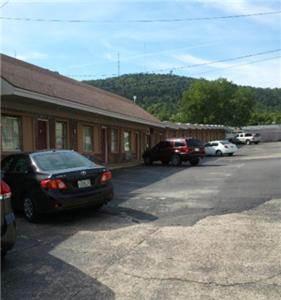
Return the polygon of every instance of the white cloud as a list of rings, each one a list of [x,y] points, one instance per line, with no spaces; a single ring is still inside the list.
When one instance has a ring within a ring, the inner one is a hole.
[[[22,60],[26,61],[33,60],[39,60],[46,59],[48,58],[48,54],[40,52],[34,51],[30,52],[28,52],[23,54],[19,54],[17,55],[16,53],[16,58]]]
[[[270,4],[270,1],[267,2],[265,1],[262,2],[257,0],[252,1],[250,0],[237,0],[233,1],[217,0],[197,0],[197,2],[201,3],[207,6],[212,6],[229,12],[242,14],[253,13],[263,12],[268,11],[272,11],[273,7],[269,5],[264,5],[264,3]]]
[[[117,61],[117,56],[115,56],[111,53],[107,52],[109,53],[105,53],[104,56],[107,60],[112,61]]]
[[[174,58],[189,65],[186,67],[194,65],[207,64],[213,67],[218,68],[226,68],[230,66],[229,64],[223,63],[214,63],[213,61],[209,60],[199,57],[194,56],[189,54],[186,54],[182,55],[174,55],[173,58]]]
[[[234,64],[224,64],[227,66],[218,68],[218,66],[212,65],[208,67],[216,67],[216,69],[208,69],[204,72],[193,72],[189,74],[192,77],[203,77],[209,79],[215,79],[219,77],[223,77],[234,82],[238,84],[259,87],[270,87],[272,88],[277,87],[281,87],[281,58],[279,57],[274,58],[274,59],[261,62],[256,62],[255,64],[251,64],[251,62],[241,62]],[[253,63],[256,61],[252,61]]]
[[[228,1],[224,0],[196,0],[200,3],[207,7],[213,7],[217,9],[222,10],[226,12],[231,15],[240,14],[253,14],[258,13],[269,12],[277,10],[280,10],[280,1],[270,1],[248,0],[232,0]],[[280,23],[280,15],[271,15],[267,17],[263,16],[258,16],[248,17],[253,20],[262,23]]]

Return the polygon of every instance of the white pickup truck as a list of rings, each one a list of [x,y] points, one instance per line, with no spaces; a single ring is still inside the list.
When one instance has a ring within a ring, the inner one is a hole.
[[[235,138],[240,143],[246,144],[248,145],[254,143],[254,144],[258,144],[261,140],[260,134],[257,133],[241,132],[237,134]]]

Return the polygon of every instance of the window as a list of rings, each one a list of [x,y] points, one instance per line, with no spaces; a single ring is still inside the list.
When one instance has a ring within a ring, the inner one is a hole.
[[[16,156],[10,156],[6,158],[1,162],[1,175],[2,177],[2,172],[5,173],[5,172],[9,172],[11,169],[11,167],[16,158],[14,157]]]
[[[175,147],[181,147],[186,146],[185,142],[181,142],[177,141],[175,143]]]
[[[93,128],[89,126],[84,126],[83,129],[83,150],[86,152],[93,152]]]
[[[170,142],[162,141],[163,142],[159,142],[154,148],[161,149],[165,149],[170,147],[170,145],[171,147]]]
[[[18,157],[16,161],[12,168],[11,172],[19,173],[24,174],[24,173],[28,172],[30,164],[29,165],[29,161],[28,158],[24,157]]]
[[[118,130],[116,129],[111,129],[111,152],[114,153],[118,152]]]
[[[202,147],[202,142],[200,140],[194,139],[187,139],[186,141],[188,146],[191,147]]]
[[[124,149],[126,152],[131,150],[131,136],[129,132],[124,132]]]
[[[57,122],[56,123],[56,128],[55,126],[56,136],[56,148],[59,149],[63,149],[67,148],[67,124],[64,122],[59,121]]]
[[[19,151],[21,147],[20,132],[20,117],[2,116],[2,122],[1,120],[2,126],[2,151]]]
[[[32,154],[32,157],[39,169],[43,171],[61,170],[82,167],[86,168],[89,167],[93,167],[94,163],[89,160],[85,157],[73,151],[60,151],[58,152],[38,153]]]

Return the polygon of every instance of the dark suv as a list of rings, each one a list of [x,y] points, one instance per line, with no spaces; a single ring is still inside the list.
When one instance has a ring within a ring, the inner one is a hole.
[[[161,161],[164,165],[168,165],[171,161],[172,166],[179,166],[184,161],[189,161],[191,165],[195,166],[199,163],[200,159],[204,157],[205,155],[204,147],[202,142],[196,139],[190,138],[177,138],[173,139],[169,139],[160,142],[151,149],[146,150],[143,155],[144,165],[151,165],[155,161]]]

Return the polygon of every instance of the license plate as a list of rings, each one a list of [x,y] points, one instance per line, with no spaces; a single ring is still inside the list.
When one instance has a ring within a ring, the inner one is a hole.
[[[199,152],[201,150],[198,148],[193,149],[197,152]]]
[[[86,180],[81,180],[77,181],[77,184],[79,188],[81,188],[90,187],[91,185],[91,180],[89,179],[84,179]]]

